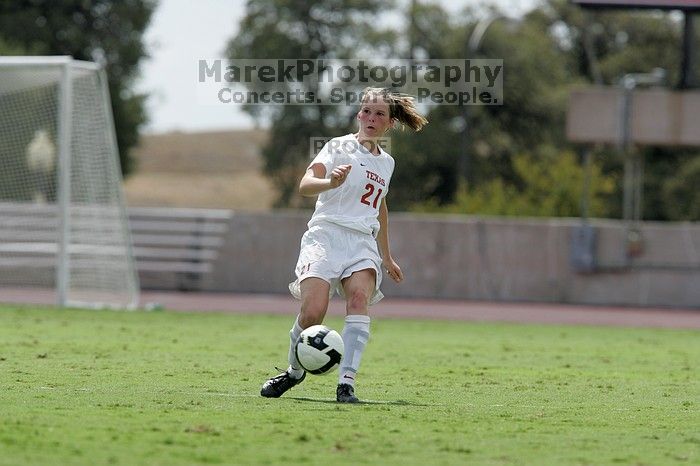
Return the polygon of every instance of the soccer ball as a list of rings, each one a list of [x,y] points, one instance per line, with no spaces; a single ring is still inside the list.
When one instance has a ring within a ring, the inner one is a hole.
[[[295,346],[295,354],[302,368],[308,372],[315,375],[322,375],[330,373],[338,367],[341,361],[344,350],[344,344],[341,336],[335,331],[323,325],[315,325],[303,330]]]

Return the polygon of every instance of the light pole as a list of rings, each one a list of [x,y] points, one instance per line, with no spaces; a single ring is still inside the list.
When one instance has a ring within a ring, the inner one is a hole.
[[[453,127],[455,131],[461,133],[461,154],[458,163],[458,171],[462,180],[469,185],[474,181],[473,179],[471,163],[471,155],[468,148],[468,133],[470,129],[470,116],[466,105],[462,105],[462,114],[454,119]],[[486,18],[480,20],[476,25],[470,35],[466,43],[466,55],[471,58],[478,52],[487,31],[492,24],[498,20],[503,20],[514,23],[513,19],[501,14],[495,14]]]
[[[632,144],[631,124],[633,97],[633,91],[640,85],[650,86],[664,84],[666,76],[665,69],[656,68],[650,73],[633,73],[624,75],[619,81],[619,85],[622,91],[622,104],[620,108],[620,132],[618,142],[618,148],[624,159],[623,200],[623,218],[626,228],[625,261],[637,256],[643,251],[643,244],[639,224],[642,218],[643,174],[643,160],[639,152],[631,150]]]

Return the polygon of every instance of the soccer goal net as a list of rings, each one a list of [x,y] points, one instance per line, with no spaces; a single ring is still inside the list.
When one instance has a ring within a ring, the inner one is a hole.
[[[42,295],[62,306],[133,308],[138,304],[139,286],[133,256],[121,184],[122,180],[106,77],[103,69],[94,63],[73,60],[69,57],[0,57],[0,226],[0,301],[17,301],[16,296]]]

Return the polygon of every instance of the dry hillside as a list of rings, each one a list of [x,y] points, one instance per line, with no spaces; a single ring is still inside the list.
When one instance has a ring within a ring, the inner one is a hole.
[[[132,206],[164,206],[222,208],[245,210],[261,210],[270,208],[274,199],[274,192],[268,180],[261,172],[262,161],[259,154],[267,136],[265,130],[232,130],[226,131],[188,133],[178,132],[142,136],[140,145],[133,152],[137,168],[125,181],[125,190],[128,204]]]

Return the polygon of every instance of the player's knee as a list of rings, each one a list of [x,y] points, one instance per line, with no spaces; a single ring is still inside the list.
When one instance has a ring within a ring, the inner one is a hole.
[[[301,312],[299,316],[299,324],[301,328],[307,328],[313,325],[321,324],[326,311],[325,306],[321,303],[317,303],[311,302],[309,303],[303,303],[305,304],[302,308]]]
[[[350,314],[358,313],[362,314],[367,309],[370,297],[368,291],[361,289],[352,290],[347,298],[347,308]],[[357,311],[359,312],[352,312]]]

